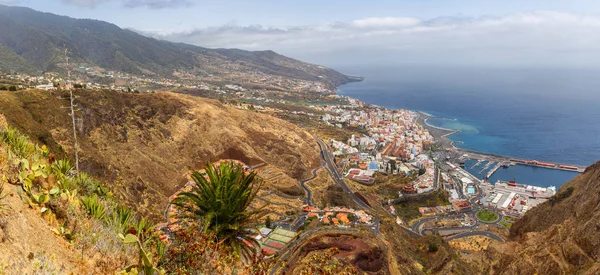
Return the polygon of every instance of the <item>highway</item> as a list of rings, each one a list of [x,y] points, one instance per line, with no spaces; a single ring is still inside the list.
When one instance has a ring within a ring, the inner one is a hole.
[[[365,210],[371,209],[372,208],[356,196],[346,184],[343,179],[344,178],[338,170],[332,156],[327,147],[325,143],[319,138],[315,136],[315,139],[319,145],[321,150],[321,155],[326,164],[328,169],[327,169],[332,179],[339,185],[340,185],[344,192],[348,194],[357,205]],[[379,230],[379,225],[380,219],[376,216],[371,213],[368,213],[373,216],[374,222],[374,229],[377,233]]]

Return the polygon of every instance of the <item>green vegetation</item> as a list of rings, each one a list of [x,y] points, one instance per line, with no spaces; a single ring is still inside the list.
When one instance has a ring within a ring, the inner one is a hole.
[[[511,223],[515,221],[515,218],[514,218],[510,216],[503,216],[503,220],[508,222],[512,222]]]
[[[151,252],[147,252],[144,248],[145,245],[140,241],[138,237],[132,234],[128,234],[124,236],[120,233],[119,236],[125,244],[135,244],[138,250],[139,259],[138,264],[130,266],[125,269],[126,272],[131,272],[135,267],[136,271],[139,269],[143,271],[143,274],[150,274],[165,275],[165,270],[159,270],[156,266],[153,260],[154,256]],[[135,271],[134,274],[138,274]]]
[[[331,248],[322,252],[316,253],[311,254],[311,256],[304,259],[301,263],[302,265],[293,272],[296,274],[309,274],[338,275],[338,274],[343,275],[358,274],[358,270],[353,266],[344,262],[344,261],[335,257],[340,251],[336,248]]]
[[[574,187],[572,186],[569,187],[565,190],[560,192],[552,196],[549,201],[550,201],[551,206],[553,206],[557,203],[558,203],[571,196],[574,190]]]
[[[432,242],[430,242],[428,246],[428,252],[433,253],[433,252],[437,252],[439,249],[437,244]]]
[[[84,197],[81,199],[82,205],[86,211],[88,215],[94,216],[93,217],[98,220],[103,221],[104,221],[106,216],[106,210],[104,205],[99,199],[97,195],[92,195],[94,196],[88,196]]]
[[[419,207],[431,207],[449,205],[450,203],[448,199],[449,196],[447,192],[443,190],[439,190],[430,193],[421,195],[414,197],[404,197],[396,201],[395,207],[399,217],[407,222],[420,217]]]
[[[276,261],[266,261],[262,259],[262,255],[258,254],[249,259],[247,265],[239,265],[238,257],[235,257],[231,247],[223,245],[219,245],[215,236],[210,233],[206,234],[195,224],[172,233],[172,241],[158,265],[170,274],[268,274],[267,272]]]
[[[164,253],[164,246],[153,229],[153,225],[144,218],[135,219],[132,211],[118,203],[116,199],[110,196],[100,187],[101,183],[86,174],[74,175],[71,163],[67,160],[54,161],[47,148],[36,145],[14,128],[0,128],[0,147],[6,148],[6,158],[2,158],[4,167],[0,168],[4,172],[0,184],[2,190],[6,182],[18,186],[18,194],[25,204],[29,205],[32,209],[39,210],[40,215],[48,222],[52,232],[64,238],[81,251],[82,258],[91,250],[92,255],[98,253],[105,256],[100,261],[108,264],[103,266],[104,274],[114,273],[123,265],[132,254],[125,244],[118,241],[118,234],[130,233],[136,236],[157,259]],[[90,194],[82,197],[78,196],[78,189]],[[0,199],[6,196],[1,191]]]
[[[500,223],[499,221],[499,224],[509,229],[511,228],[512,225],[513,224],[505,221],[501,221]]]
[[[245,174],[242,168],[233,163],[222,163],[217,167],[210,163],[205,168],[206,178],[198,171],[192,172],[192,178],[196,184],[191,191],[181,193],[173,200],[173,204],[177,206],[182,210],[179,218],[191,220],[198,223],[203,233],[214,235],[219,241],[231,247],[236,256],[240,256],[247,260],[257,253],[259,246],[258,242],[253,238],[253,231],[249,230],[264,213],[261,208],[249,212],[248,207],[257,194],[260,184],[255,183],[256,172]]]
[[[499,216],[494,212],[487,210],[484,210],[477,212],[476,217],[480,220],[486,222],[492,222],[498,220]]]
[[[310,65],[269,51],[246,51],[235,49],[210,49],[194,46],[151,39],[134,32],[121,29],[107,22],[91,20],[80,20],[32,11],[24,11],[17,7],[0,6],[0,16],[4,23],[0,25],[0,65],[0,69],[31,69],[46,71],[56,68],[57,62],[65,62],[56,54],[64,52],[64,44],[68,45],[71,60],[75,63],[88,62],[106,69],[142,75],[147,71],[169,76],[175,71],[193,72],[198,71],[219,72],[221,65],[236,64],[237,71],[244,73],[258,71],[268,75],[275,75],[306,80],[315,80],[322,76],[330,84],[340,84],[348,82],[352,79],[333,70]]]
[[[32,143],[31,143],[27,137],[23,135],[16,129],[11,127],[8,127],[0,131],[0,139],[9,145],[9,158],[11,154],[21,158],[28,158],[36,152],[36,146]]]
[[[272,228],[272,222],[270,216],[267,216],[265,222],[265,227],[270,228]]]

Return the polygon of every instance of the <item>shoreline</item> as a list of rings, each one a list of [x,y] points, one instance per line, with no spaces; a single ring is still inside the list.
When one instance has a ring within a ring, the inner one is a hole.
[[[417,111],[418,116],[417,119],[417,123],[422,124],[430,133],[436,140],[439,143],[445,148],[462,149],[454,145],[454,141],[450,139],[447,137],[460,132],[460,130],[456,130],[435,126],[428,123],[427,120],[430,118],[436,118],[436,117],[421,111]]]
[[[488,157],[492,157],[510,159],[522,159],[524,158],[503,155],[461,148],[455,145],[455,141],[449,139],[448,137],[461,132],[460,130],[456,130],[435,126],[426,121],[430,118],[442,118],[452,120],[452,119],[436,116],[434,116],[423,111],[417,110],[409,110],[417,113],[416,122],[422,125],[427,129],[437,142],[439,144],[445,149],[460,151],[464,153],[478,155]],[[376,106],[376,105],[367,103],[351,96],[339,94],[339,89],[336,89],[336,94],[342,96],[353,99],[370,106]],[[581,173],[587,166],[571,164],[565,164],[563,165],[575,166],[579,168],[576,172]],[[566,171],[574,171],[557,168],[546,167],[535,165],[526,165],[524,166],[541,167],[539,168],[556,169]],[[399,110],[397,109],[390,109],[382,106],[378,106],[387,110]],[[461,143],[463,142],[457,141]]]

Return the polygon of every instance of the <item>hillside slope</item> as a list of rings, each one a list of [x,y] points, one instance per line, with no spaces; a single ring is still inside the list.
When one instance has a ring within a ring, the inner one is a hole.
[[[0,6],[0,60],[13,60],[14,62],[0,62],[0,69],[39,71],[61,70],[58,64],[65,63],[64,54],[65,47],[70,51],[71,62],[92,64],[107,69],[136,74],[154,74],[170,76],[175,70],[198,74],[216,74],[233,71],[244,72],[257,72],[299,79],[323,82],[335,86],[356,80],[330,69],[285,57],[270,51],[253,52],[233,49],[210,49],[185,44],[163,41],[141,35],[133,31],[122,29],[113,24],[97,20],[77,19],[40,12],[28,8]]]
[[[78,117],[82,119],[78,124],[78,132],[81,150],[82,169],[111,183],[115,193],[133,207],[156,218],[160,216],[167,204],[167,198],[186,183],[185,174],[191,169],[199,169],[208,161],[223,158],[239,159],[251,165],[266,163],[282,170],[290,177],[297,179],[308,177],[310,170],[320,164],[318,147],[310,135],[303,130],[287,122],[268,116],[224,106],[217,101],[170,93],[142,94],[127,94],[108,91],[79,91],[77,95]],[[16,93],[0,92],[0,114],[4,114],[9,124],[17,127],[34,139],[46,144],[58,155],[65,154],[74,160],[71,125],[71,119],[68,114],[67,101],[59,98],[62,94],[37,91],[25,91]]]
[[[511,229],[511,236],[514,240],[489,252],[484,261],[490,266],[485,270],[491,274],[598,274],[600,270],[600,162],[587,168],[585,172],[560,188],[557,195],[551,200],[531,209],[522,219],[515,223]]]

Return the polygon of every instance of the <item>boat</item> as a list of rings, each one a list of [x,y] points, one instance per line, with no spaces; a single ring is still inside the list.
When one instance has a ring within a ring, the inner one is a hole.
[[[508,182],[509,187],[510,186],[516,187],[517,185],[515,180],[514,179]]]

